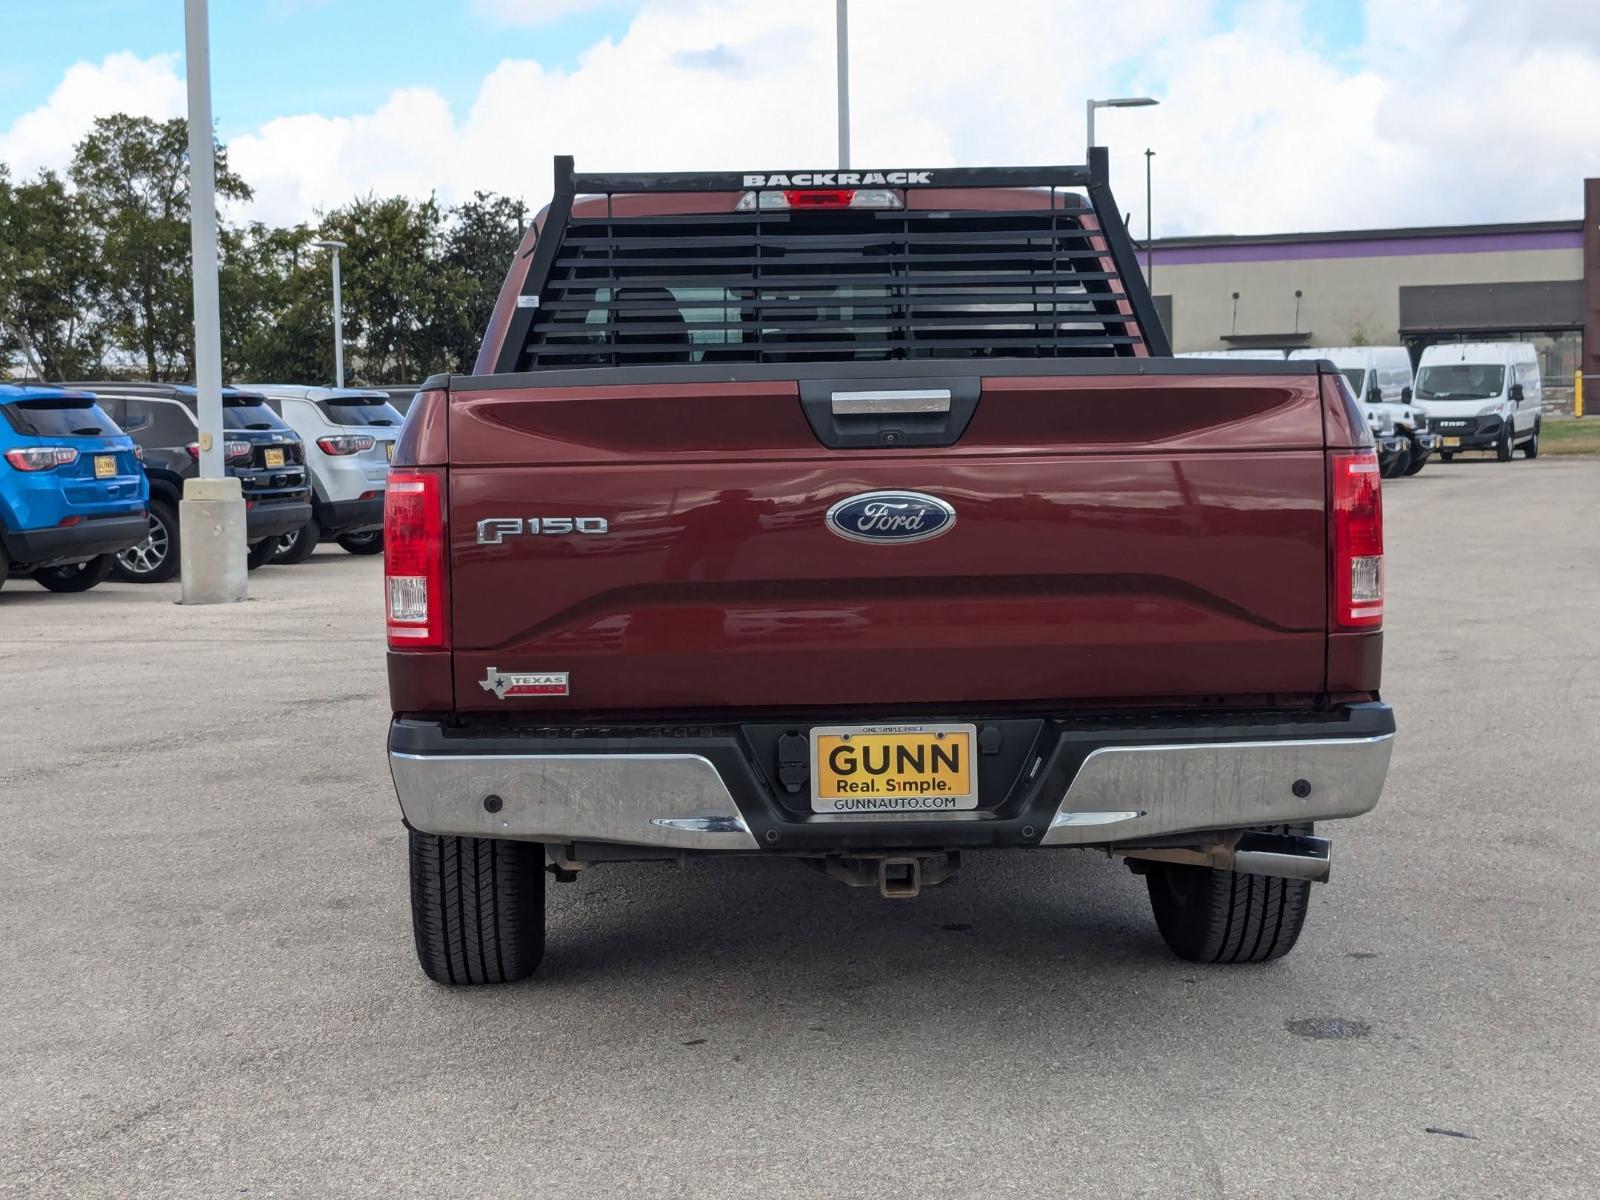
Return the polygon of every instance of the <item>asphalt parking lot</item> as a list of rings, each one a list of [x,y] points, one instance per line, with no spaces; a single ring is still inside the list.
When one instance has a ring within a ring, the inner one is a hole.
[[[1334,881],[1315,894],[1307,934],[1289,959],[1260,968],[1198,968],[1167,956],[1138,880],[1108,860],[1074,852],[973,856],[957,885],[893,904],[781,861],[607,867],[551,890],[549,951],[539,980],[509,988],[451,991],[427,983],[412,959],[402,830],[385,768],[380,563],[324,548],[302,567],[267,567],[253,576],[248,607],[182,608],[174,588],[108,584],[84,596],[57,596],[20,581],[0,593],[0,791],[12,837],[0,870],[0,1193],[9,1196],[1264,1196],[1594,1197],[1600,1157],[1600,748],[1600,460],[1456,462],[1386,486],[1389,610],[1385,689],[1402,725],[1384,804],[1368,818],[1335,826]]]

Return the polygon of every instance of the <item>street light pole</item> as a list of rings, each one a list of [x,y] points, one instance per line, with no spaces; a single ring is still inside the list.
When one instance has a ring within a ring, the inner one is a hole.
[[[842,170],[850,166],[850,128],[848,50],[848,0],[836,0],[837,91],[838,165]]]
[[[1146,164],[1146,267],[1147,285],[1153,293],[1153,256],[1152,243],[1153,237],[1152,198],[1152,161],[1155,154],[1154,149],[1147,148],[1145,152]]]
[[[346,247],[347,243],[335,240],[326,240],[313,243],[316,247],[330,249],[332,268],[334,345],[335,363],[335,386],[343,389],[345,382],[343,351],[341,280],[340,267],[340,251]]]
[[[238,478],[226,476],[223,431],[213,132],[210,86],[208,0],[185,0],[185,20],[191,241],[199,458],[197,477],[186,480],[179,512],[181,596],[185,605],[243,601],[247,595],[246,515]]]
[[[1105,99],[1090,99],[1086,101],[1086,145],[1092,148],[1095,144],[1095,111],[1100,108],[1144,107],[1157,105],[1159,101],[1150,97],[1124,97]]]

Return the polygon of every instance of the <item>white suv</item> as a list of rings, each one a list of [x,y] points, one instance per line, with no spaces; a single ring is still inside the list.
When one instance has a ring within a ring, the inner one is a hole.
[[[283,536],[276,562],[299,562],[309,556],[322,539],[335,539],[351,554],[371,554],[381,552],[384,500],[388,468],[404,419],[383,391],[287,385],[253,385],[250,390],[263,394],[304,441],[306,461],[313,479],[313,518],[304,528]]]

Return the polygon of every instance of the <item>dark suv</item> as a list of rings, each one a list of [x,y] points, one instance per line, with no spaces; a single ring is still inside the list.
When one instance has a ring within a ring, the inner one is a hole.
[[[150,485],[149,539],[117,555],[115,571],[120,578],[136,582],[161,582],[176,575],[180,562],[178,511],[184,480],[197,475],[199,452],[196,390],[191,386],[135,383],[100,383],[79,385],[93,389],[101,405],[141,448]],[[226,473],[240,479],[247,510],[247,537],[251,570],[272,559],[281,535],[304,526],[311,516],[310,490],[302,442],[260,394],[226,387],[222,390]]]

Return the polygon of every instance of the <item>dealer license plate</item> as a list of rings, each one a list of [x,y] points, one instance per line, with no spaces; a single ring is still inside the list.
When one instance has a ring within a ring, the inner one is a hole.
[[[278,448],[270,448],[264,451],[264,463],[267,468],[282,468],[285,464],[285,455],[283,450]]]
[[[976,809],[978,800],[975,766],[976,729],[973,724],[932,724],[922,725],[833,726],[813,728],[810,735],[813,812],[837,814],[854,813],[941,812]]]
[[[1443,436],[1440,443],[1443,448],[1452,448],[1459,447],[1461,440],[1459,437]]]
[[[116,460],[114,455],[97,455],[94,459],[94,474],[97,479],[112,478],[116,476],[117,472]]]

